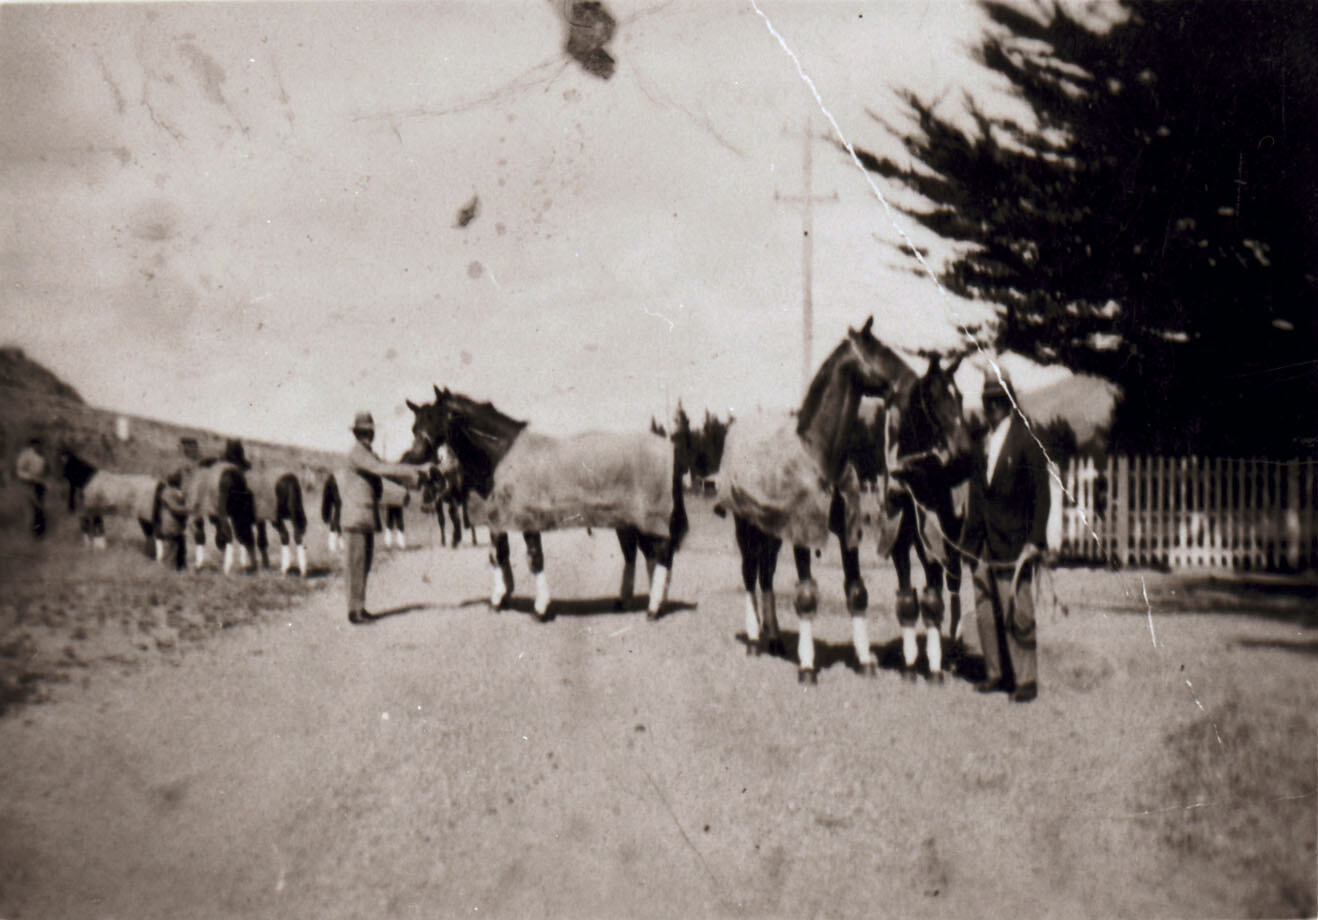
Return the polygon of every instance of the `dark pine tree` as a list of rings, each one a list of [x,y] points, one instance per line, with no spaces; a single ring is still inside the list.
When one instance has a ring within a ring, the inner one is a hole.
[[[901,93],[914,125],[902,138],[911,160],[903,165],[862,151],[866,167],[908,187],[924,199],[907,213],[939,236],[965,245],[965,254],[940,267],[940,280],[954,293],[996,304],[995,346],[1110,379],[1122,388],[1111,431],[1112,448],[1125,451],[1290,455],[1318,449],[1318,156],[1314,113],[1318,112],[1318,0],[1212,3],[1196,0],[1121,0],[1115,24],[1089,22],[1053,5],[1031,13],[997,1],[983,4],[991,24],[973,54],[1031,108],[1033,124],[990,114],[972,97],[966,103],[972,130],[911,91]]]

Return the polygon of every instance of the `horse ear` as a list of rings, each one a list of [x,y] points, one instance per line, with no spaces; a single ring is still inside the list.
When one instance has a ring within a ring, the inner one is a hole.
[[[870,335],[873,322],[873,316],[871,315],[865,322],[860,331],[860,335]]]
[[[966,356],[966,352],[959,352],[953,359],[951,363],[947,368],[947,373],[950,375],[955,374],[961,363]]]
[[[443,394],[437,385],[431,384],[433,389],[437,400],[442,398]]]
[[[420,411],[420,407],[414,403],[409,399],[405,399],[405,403],[408,408],[414,413],[418,413]]]

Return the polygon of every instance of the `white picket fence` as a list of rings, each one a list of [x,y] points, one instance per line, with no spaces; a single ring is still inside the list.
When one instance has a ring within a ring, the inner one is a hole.
[[[1315,511],[1318,488],[1318,459],[1284,461],[1189,457],[1118,457],[1097,464],[1089,458],[1070,462],[1054,489],[1054,509],[1056,545],[1063,560],[1117,563],[1124,566],[1158,566],[1292,572],[1318,567],[1318,516]]]

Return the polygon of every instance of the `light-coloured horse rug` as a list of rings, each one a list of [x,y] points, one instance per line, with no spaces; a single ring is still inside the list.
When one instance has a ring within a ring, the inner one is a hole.
[[[133,514],[138,520],[150,522],[153,518],[155,495],[159,480],[150,475],[104,471],[98,471],[89,480],[83,490],[80,502],[80,510],[87,515]]]
[[[583,527],[617,528],[633,526],[645,534],[668,537],[673,508],[674,447],[665,438],[649,433],[589,432],[561,439],[527,431],[521,432],[494,471],[492,492],[486,501],[473,501],[469,509],[472,523],[488,525],[495,532],[521,532]]]
[[[823,548],[829,540],[829,522],[834,490],[796,432],[796,418],[787,414],[758,413],[737,419],[728,430],[720,471],[720,504],[737,517],[743,518],[764,532],[796,546]],[[859,480],[854,468],[848,463],[837,486],[844,499],[844,538],[848,548],[858,545],[861,532],[861,518]]]

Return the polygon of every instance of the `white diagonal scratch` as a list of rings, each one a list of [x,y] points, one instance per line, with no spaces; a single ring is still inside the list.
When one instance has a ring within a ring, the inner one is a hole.
[[[651,311],[642,305],[640,309],[646,314],[660,319],[668,323],[671,332],[675,327],[675,323],[670,318],[663,314]]]
[[[1143,574],[1140,577],[1142,591],[1146,606],[1146,611],[1148,620],[1148,624],[1153,646],[1157,648],[1157,641],[1152,616],[1152,608],[1147,589],[1147,584]]]

